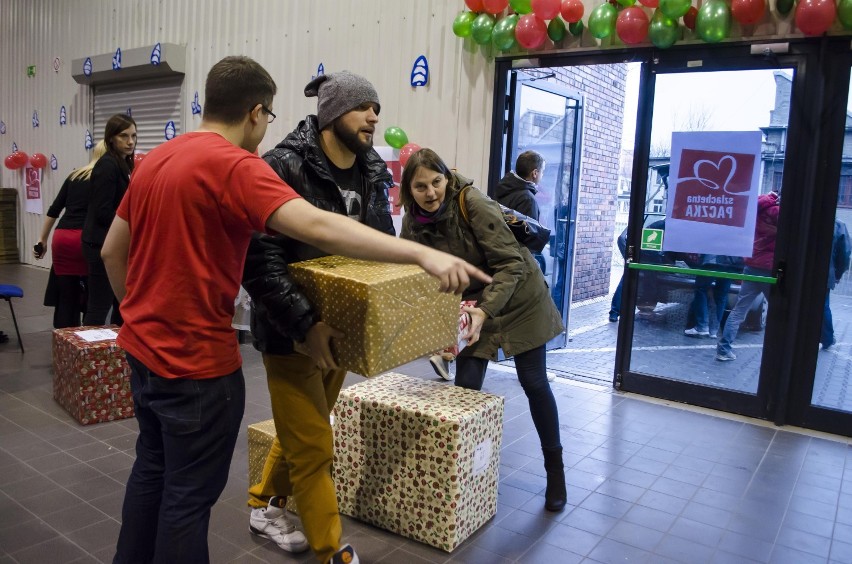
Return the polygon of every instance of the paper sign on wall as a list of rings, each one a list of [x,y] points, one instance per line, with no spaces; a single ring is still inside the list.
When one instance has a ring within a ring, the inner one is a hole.
[[[751,257],[760,181],[760,156],[762,135],[760,131],[741,132],[677,132],[672,135],[672,154],[667,202],[667,213],[663,251]]]
[[[389,190],[388,199],[389,197],[391,216],[398,236],[401,229],[402,208],[397,205],[399,202],[399,184],[401,180],[402,168],[399,159],[399,151],[389,146],[374,146],[374,148],[386,163],[388,170],[392,175],[394,184]]]
[[[41,191],[41,170],[39,169],[27,166],[24,170],[23,181],[24,183],[23,190],[26,197],[26,203],[25,208],[28,213],[43,214],[43,207]]]

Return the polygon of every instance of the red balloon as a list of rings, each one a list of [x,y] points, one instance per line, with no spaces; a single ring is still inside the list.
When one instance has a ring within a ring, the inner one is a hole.
[[[420,150],[421,148],[420,146],[414,143],[408,143],[400,149],[399,158],[401,166],[405,167],[405,166],[411,155]]]
[[[534,49],[540,47],[544,42],[547,35],[547,27],[544,21],[540,19],[531,13],[521,16],[515,28],[515,36],[520,46],[526,49]]]
[[[747,25],[754,24],[762,19],[766,10],[766,4],[765,0],[732,0],[731,5],[731,14],[733,18],[741,24]]]
[[[647,38],[650,22],[649,18],[641,8],[633,6],[621,11],[616,21],[616,32],[618,36],[625,44],[632,45],[643,42]]]
[[[484,11],[483,0],[464,0],[467,7],[473,12],[480,13]]]
[[[495,15],[505,10],[508,5],[508,0],[481,0],[484,11],[490,14]]]
[[[560,0],[531,0],[532,13],[540,19],[543,20],[551,20],[559,14],[561,6]]]
[[[16,160],[13,153],[4,158],[4,163],[7,169],[14,170],[21,168],[17,164]]]
[[[638,0],[640,4],[641,4],[647,7],[653,8],[657,8],[659,5],[659,0]]]
[[[689,10],[687,12],[683,17],[683,21],[685,26],[689,29],[693,31],[695,30],[696,22],[696,18],[698,13],[698,9],[694,6],[690,6]]]
[[[21,168],[25,166],[29,160],[29,156],[24,152],[18,151],[13,153],[12,157],[14,158],[17,168]]]
[[[32,166],[37,169],[43,169],[47,164],[47,158],[44,154],[38,153],[33,153],[29,160]]]
[[[561,15],[564,20],[569,23],[576,23],[581,19],[584,13],[584,6],[581,0],[563,0],[561,7]]]
[[[836,5],[834,0],[800,0],[796,5],[795,19],[798,29],[804,34],[808,36],[819,36],[826,32],[831,26],[836,16]]]

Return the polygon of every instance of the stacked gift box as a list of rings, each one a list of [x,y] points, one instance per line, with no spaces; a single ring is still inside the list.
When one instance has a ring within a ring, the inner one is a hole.
[[[10,188],[0,188],[0,264],[19,263],[17,239],[17,190]]]
[[[340,367],[360,375],[371,377],[456,343],[459,305],[459,296],[439,292],[439,282],[416,265],[398,265],[358,260],[336,256],[329,256],[290,265],[290,274],[320,314],[323,321],[346,335],[331,342],[335,358]]]
[[[390,373],[342,390],[334,411],[334,434],[335,456],[333,471],[341,513],[450,552],[496,513],[499,455],[502,437],[503,398],[442,383]]]
[[[276,433],[273,419],[263,421],[249,425],[247,433],[248,445],[249,487],[261,482],[263,469],[269,452],[272,446]],[[289,495],[286,505],[286,509],[294,513],[298,513],[294,498]],[[285,492],[276,492],[282,494]]]
[[[53,331],[53,362],[54,366],[53,385],[54,399],[61,405],[79,422],[83,425],[126,418],[134,416],[132,395],[130,387],[130,369],[123,350],[115,342],[117,327],[81,327],[70,329],[59,329]],[[101,339],[89,342],[86,337]]]

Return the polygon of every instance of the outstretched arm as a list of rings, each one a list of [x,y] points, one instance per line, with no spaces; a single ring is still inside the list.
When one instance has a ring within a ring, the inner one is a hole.
[[[280,206],[268,219],[267,227],[315,246],[329,253],[361,259],[406,264],[417,264],[440,281],[441,291],[459,293],[468,286],[471,276],[490,284],[491,278],[477,268],[458,258],[413,242],[399,239],[379,232],[346,217],[321,210],[301,199],[293,199]]]

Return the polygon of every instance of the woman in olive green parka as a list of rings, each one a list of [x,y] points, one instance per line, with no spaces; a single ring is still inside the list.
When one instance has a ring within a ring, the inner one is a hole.
[[[464,337],[468,342],[457,358],[455,385],[472,389],[481,390],[489,360],[495,360],[501,347],[506,355],[514,357],[518,378],[528,398],[532,417],[541,442],[547,474],[545,508],[557,512],[564,508],[566,496],[557,408],[546,374],[545,344],[564,329],[539,267],[527,248],[518,243],[506,224],[500,206],[472,186],[471,181],[451,171],[435,152],[424,148],[411,156],[405,166],[400,187],[400,200],[406,211],[403,221],[401,236],[462,258],[492,276],[492,282],[486,285],[474,279],[464,292],[463,300],[476,300],[476,306],[464,309],[472,317],[468,332]]]

